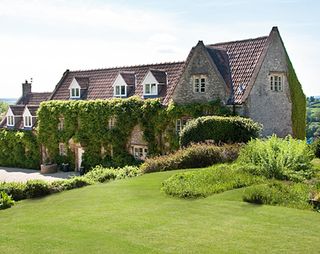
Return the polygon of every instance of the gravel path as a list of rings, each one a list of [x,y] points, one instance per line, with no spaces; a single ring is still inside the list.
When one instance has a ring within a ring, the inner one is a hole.
[[[24,169],[18,168],[10,168],[0,167],[0,182],[25,182],[32,179],[38,179],[48,181],[52,181],[57,180],[66,179],[79,174],[76,172],[59,172],[51,174],[41,174],[39,170]]]

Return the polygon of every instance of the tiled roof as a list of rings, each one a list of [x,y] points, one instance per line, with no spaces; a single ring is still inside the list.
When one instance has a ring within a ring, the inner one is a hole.
[[[126,84],[130,86],[134,86],[135,84],[135,73],[133,72],[120,72],[120,74],[126,83]]]
[[[88,88],[89,80],[87,77],[83,78],[84,77],[75,77],[76,80],[81,88],[82,89],[86,89]]]
[[[244,94],[246,90],[256,68],[260,57],[263,51],[267,46],[267,42],[268,36],[259,37],[259,38],[228,42],[207,45],[207,48],[212,49],[221,49],[226,51],[228,55],[231,72],[231,76],[233,85],[234,97],[234,103],[242,103],[244,98]],[[219,69],[220,73],[222,71]]]
[[[167,79],[167,75],[165,71],[159,70],[150,70],[155,79],[159,82],[157,83],[166,84],[167,80],[165,79]]]
[[[51,93],[46,92],[36,93],[33,92],[28,94],[26,95],[28,96],[22,97],[17,101],[16,105],[29,105],[27,104],[34,105],[38,105],[43,101],[49,100],[48,99],[51,94]]]
[[[86,97],[86,99],[108,99],[113,97],[113,90],[112,86],[114,81],[119,73],[130,72],[135,74],[136,82],[136,86],[134,90],[134,95],[141,97],[143,96],[143,91],[142,82],[147,73],[151,70],[159,70],[167,73],[168,83],[165,88],[161,90],[160,97],[164,100],[168,96],[167,92],[173,89],[179,80],[184,66],[185,62],[174,62],[172,63],[165,63],[133,66],[104,69],[73,71],[66,72],[64,77],[56,88],[50,99],[55,100],[69,100],[69,87],[74,77],[81,78],[88,78],[89,82]],[[127,82],[133,82],[127,80],[127,76],[125,80]]]
[[[13,105],[9,106],[15,116],[22,116],[25,106],[23,105]]]
[[[36,116],[36,113],[39,107],[38,105],[27,105],[27,107],[29,111],[32,116]]]

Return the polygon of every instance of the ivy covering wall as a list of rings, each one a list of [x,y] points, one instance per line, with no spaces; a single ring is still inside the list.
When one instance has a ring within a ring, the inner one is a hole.
[[[306,137],[306,98],[305,94],[304,94],[300,83],[296,75],[295,71],[287,53],[286,54],[287,58],[288,70],[288,81],[290,89],[290,92],[292,104],[292,120],[293,136],[296,138],[301,139],[305,139]]]
[[[128,99],[118,99],[86,101],[51,101],[43,102],[38,111],[38,132],[39,142],[47,148],[48,154],[51,160],[55,162],[68,162],[72,165],[74,161],[74,153],[68,149],[67,156],[59,156],[59,143],[64,143],[65,147],[69,147],[70,140],[81,145],[85,150],[83,158],[83,165],[87,168],[98,164],[107,165],[121,165],[134,162],[133,158],[128,151],[128,144],[132,131],[136,125],[140,126],[144,134],[143,138],[148,144],[148,155],[156,155],[177,149],[179,145],[179,139],[175,129],[175,120],[183,116],[188,116],[194,118],[203,115],[204,113],[212,115],[227,115],[231,113],[227,108],[221,106],[220,100],[202,104],[176,105],[171,103],[167,106],[162,105],[159,99],[142,100],[136,97],[132,97]],[[110,128],[108,123],[110,118],[115,118],[115,124],[113,128]],[[59,130],[58,125],[61,118],[64,118],[64,128]],[[100,148],[103,147],[104,153]]]
[[[0,132],[0,166],[16,167],[27,168],[38,169],[40,165],[40,148],[35,135],[30,131],[19,131],[1,129]]]

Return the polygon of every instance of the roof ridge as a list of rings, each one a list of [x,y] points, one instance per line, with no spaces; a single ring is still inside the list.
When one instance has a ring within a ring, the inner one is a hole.
[[[229,41],[222,42],[211,44],[204,45],[207,47],[213,46],[217,46],[225,44],[235,43],[249,41],[256,40],[265,39],[269,37],[270,36],[259,36],[261,37],[251,38],[239,40]]]
[[[184,61],[175,61],[171,62],[165,62],[150,64],[131,65],[125,66],[119,66],[107,68],[88,69],[84,70],[77,70],[69,71],[69,73],[79,72],[90,71],[100,71],[111,70],[115,70],[125,68],[130,68],[143,67],[159,65],[168,65],[179,64],[183,64],[186,62]]]

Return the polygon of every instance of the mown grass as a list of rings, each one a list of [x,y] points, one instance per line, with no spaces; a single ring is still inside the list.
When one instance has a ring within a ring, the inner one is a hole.
[[[169,177],[178,171],[149,174],[134,178],[117,181],[105,184],[100,184],[56,194],[44,198],[20,201],[17,205],[12,208],[0,211],[0,253],[182,253],[318,253],[320,248],[319,236],[320,228],[320,215],[314,212],[278,207],[254,205],[242,202],[243,189],[229,191],[211,196],[205,199],[191,200],[172,198],[160,192],[161,183]]]

